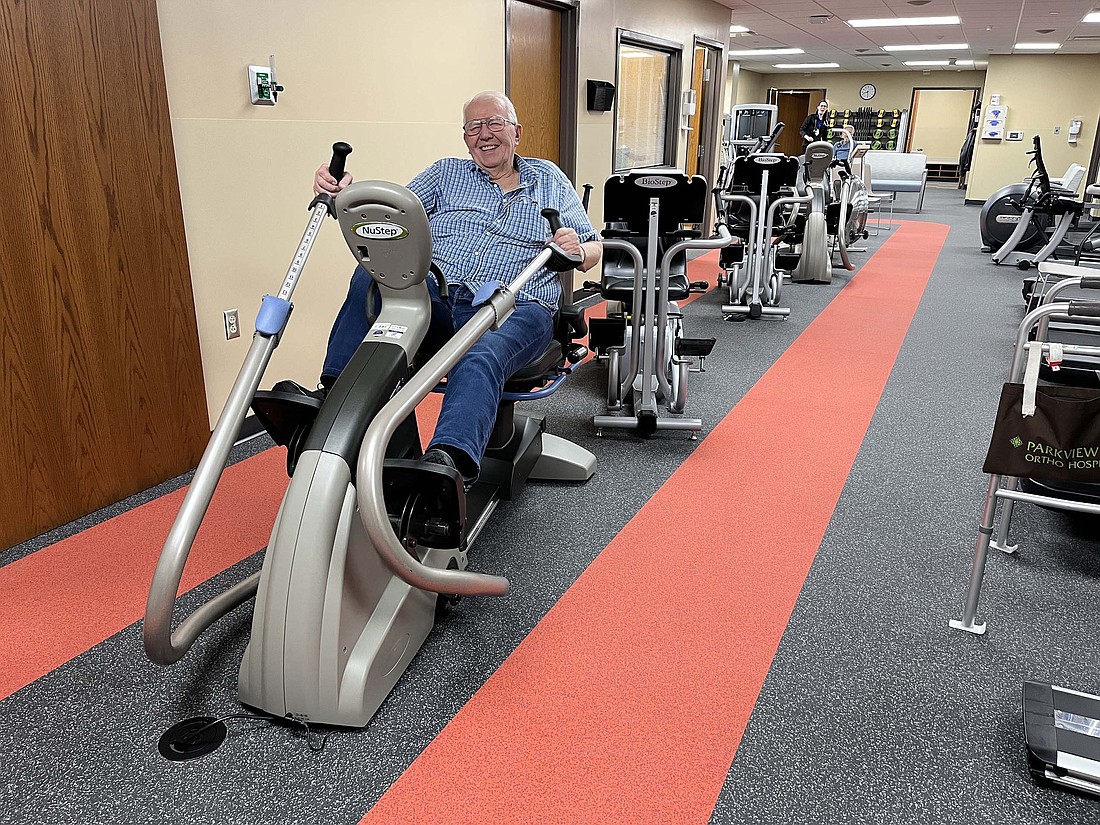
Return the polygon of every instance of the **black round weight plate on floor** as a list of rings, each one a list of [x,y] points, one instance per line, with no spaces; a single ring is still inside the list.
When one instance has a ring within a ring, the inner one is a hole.
[[[163,757],[171,761],[183,761],[198,758],[210,753],[219,747],[227,737],[228,730],[225,724],[212,717],[205,716],[188,719],[178,723],[167,730],[161,737],[158,744],[159,751]]]

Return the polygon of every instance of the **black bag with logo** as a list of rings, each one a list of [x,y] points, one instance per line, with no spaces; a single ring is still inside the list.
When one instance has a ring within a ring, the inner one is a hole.
[[[1039,359],[1029,354],[1029,364],[1022,383],[1006,383],[1003,387],[992,437],[982,472],[1054,482],[1100,483],[1100,390],[1062,385],[1036,386]],[[1029,386],[1034,389],[1033,414],[1025,414],[1029,405],[1026,390]]]

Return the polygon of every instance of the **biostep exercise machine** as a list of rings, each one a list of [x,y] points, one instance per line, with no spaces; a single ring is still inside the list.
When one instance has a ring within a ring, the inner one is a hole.
[[[719,226],[716,238],[704,239],[694,226],[702,225],[709,190],[705,179],[680,172],[639,170],[607,179],[604,190],[603,262],[600,282],[586,282],[585,287],[597,289],[608,302],[606,319],[591,319],[589,345],[608,366],[607,414],[593,416],[598,436],[606,429],[632,429],[647,437],[659,430],[687,430],[693,439],[702,426],[701,419],[684,417],[689,372],[703,372],[703,361],[714,348],[715,338],[689,338],[684,335],[683,317],[677,302],[708,288],[707,283],[688,281],[687,251],[725,248],[732,240],[728,229]]]
[[[741,243],[726,249],[719,258],[724,273],[719,276],[719,284],[728,289],[729,301],[721,307],[726,318],[786,318],[791,309],[780,305],[784,277],[799,265],[799,247],[805,248],[804,233],[808,227],[805,215],[799,215],[798,207],[809,206],[813,194],[798,191],[798,159],[775,153],[758,153],[735,159],[729,185],[716,195],[722,206],[719,219]]]
[[[469,547],[498,500],[510,498],[526,478],[584,481],[594,472],[595,458],[586,450],[545,432],[542,417],[513,414],[514,401],[532,396],[525,391],[548,375],[557,383],[569,371],[560,340],[555,340],[541,358],[509,380],[479,481],[466,493],[461,475],[452,468],[415,460],[421,451],[414,409],[483,333],[504,323],[515,307],[515,294],[545,266],[562,272],[580,263],[549,242],[513,281],[482,288],[473,302],[481,308],[447,343],[415,370],[431,313],[427,286],[432,250],[428,219],[419,199],[405,187],[381,181],[362,181],[348,185],[334,201],[325,194],[314,200],[310,222],[278,296],[264,299],[249,352],[165,544],[149,591],[144,628],[145,653],[157,664],[171,664],[186,654],[201,632],[234,607],[255,596],[251,634],[239,671],[239,699],[277,718],[355,727],[366,725],[422,645],[435,620],[441,601],[457,595],[503,596],[509,591],[506,578],[467,570]],[[282,418],[306,420],[307,433],[294,443],[299,453],[259,572],[212,598],[173,628],[175,601],[186,560],[239,428],[289,316],[291,295],[325,215],[336,215],[352,253],[378,286],[382,307],[362,344],[319,406],[309,397]],[[329,169],[339,180],[349,147],[338,143]],[[544,209],[550,236],[558,214]]]

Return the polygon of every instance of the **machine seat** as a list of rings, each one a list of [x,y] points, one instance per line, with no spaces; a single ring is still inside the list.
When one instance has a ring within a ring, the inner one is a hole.
[[[628,305],[632,304],[635,275],[633,261],[629,254],[621,250],[607,249],[604,257],[600,291],[605,299],[623,302]],[[690,286],[687,275],[687,263],[686,254],[681,253],[671,261],[669,275],[669,300],[676,301],[685,299],[689,293]],[[624,239],[636,246],[645,260],[648,248],[648,237],[644,235],[627,235]],[[657,254],[659,262],[667,245],[663,239],[659,239]]]

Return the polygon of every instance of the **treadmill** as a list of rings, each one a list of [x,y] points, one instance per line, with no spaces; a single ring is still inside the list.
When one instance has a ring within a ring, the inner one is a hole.
[[[1030,773],[1037,782],[1067,788],[1085,794],[1100,796],[1100,697],[1029,679],[1023,686],[1023,721]]]

